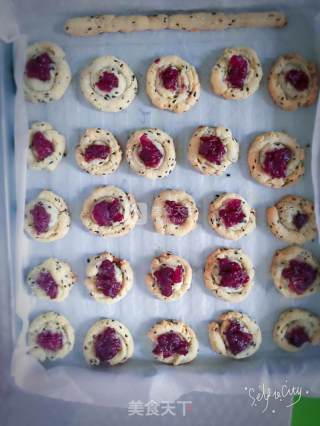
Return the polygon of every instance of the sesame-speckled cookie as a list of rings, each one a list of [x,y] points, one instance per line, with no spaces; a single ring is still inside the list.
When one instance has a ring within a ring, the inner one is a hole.
[[[80,80],[80,87],[83,94],[87,101],[97,109],[106,112],[118,112],[127,108],[132,102],[135,97],[138,90],[138,85],[136,77],[128,65],[123,61],[113,56],[103,56],[97,58],[81,71]]]
[[[135,131],[131,135],[128,141],[126,149],[126,158],[131,168],[138,174],[147,178],[152,179],[162,178],[169,175],[173,170],[176,164],[175,146],[172,139],[168,134],[161,130],[156,128],[149,128]]]
[[[277,250],[273,256],[271,268],[271,273],[275,287],[286,297],[291,298],[302,298],[314,294],[320,290],[320,270],[319,263],[308,250],[298,246],[291,246],[286,248]]]
[[[280,188],[290,186],[297,183],[304,173],[304,151],[293,138],[283,132],[266,132],[256,137],[251,144],[248,153],[248,164],[251,175],[255,180],[265,186],[276,188]]]
[[[221,355],[237,359],[243,359],[251,356],[259,349],[262,338],[260,328],[256,322],[247,315],[236,311],[229,311],[229,312],[221,314],[217,322],[213,321],[208,325],[209,339],[213,351]]]
[[[28,235],[34,239],[41,242],[50,242],[61,239],[68,233],[70,226],[70,215],[67,204],[65,202],[60,196],[48,190],[44,190],[39,193],[36,199],[27,204],[25,214],[25,230]]]
[[[102,186],[95,189],[85,201],[81,213],[81,220],[84,226],[91,232],[104,238],[112,236],[118,237],[126,234],[134,228],[139,218],[139,211],[135,200],[132,194],[128,193],[117,187],[111,186]]]
[[[96,301],[108,304],[116,303],[124,297],[132,287],[133,283],[133,271],[128,261],[115,256],[108,252],[104,252],[88,258],[87,263],[85,284],[90,294]]]
[[[64,155],[66,150],[65,145],[65,137],[53,129],[52,125],[46,122],[35,122],[29,131],[28,166],[33,169],[38,170],[46,169],[50,171],[54,171]]]
[[[59,46],[54,43],[48,42],[42,42],[30,45],[27,49],[26,57],[27,56],[23,82],[25,96],[27,100],[34,103],[43,102],[45,103],[58,100],[63,96],[69,85],[71,80],[71,73],[70,68],[65,58],[65,52]]]
[[[107,365],[112,366],[126,362],[133,354],[134,350],[134,342],[131,334],[127,327],[119,321],[112,319],[102,319],[98,321],[90,328],[85,337],[83,345],[83,353],[86,361],[90,366]]]
[[[28,349],[28,353],[32,355],[42,362],[47,360],[52,361],[63,358],[73,349],[75,338],[74,330],[71,324],[64,316],[54,312],[47,312],[33,319],[29,327],[27,339]]]
[[[288,195],[283,197],[274,205],[266,209],[266,217],[267,223],[273,235],[279,239],[291,244],[303,244],[311,240],[314,240],[317,234],[317,229],[313,202],[310,201],[302,197],[294,195]]]
[[[175,366],[190,362],[196,358],[199,350],[199,344],[196,335],[190,326],[179,320],[161,320],[152,327],[147,334],[153,345],[153,354],[157,361],[167,364],[171,364]]]
[[[271,69],[268,80],[268,86],[269,92],[275,104],[286,111],[293,111],[300,107],[307,107],[315,103],[318,95],[319,81],[316,64],[308,61],[300,55],[295,53],[291,53],[278,57]]]
[[[156,197],[153,204],[151,215],[156,232],[174,236],[183,236],[194,230],[197,224],[199,213],[194,200],[190,195],[183,191],[179,190],[166,190],[159,193]]]
[[[248,203],[245,199],[238,194],[232,193],[227,193],[218,197],[209,204],[208,221],[213,230],[218,233],[221,237],[232,240],[237,240],[251,233],[256,228],[256,215],[255,211]]]
[[[175,255],[169,252],[165,252],[156,257],[154,257],[151,263],[151,272],[147,274],[145,281],[150,292],[160,299],[166,301],[171,301],[179,299],[190,289],[192,277],[192,270],[190,264],[185,259],[180,256]]]
[[[282,349],[289,352],[296,352],[304,348],[307,344],[316,345],[320,345],[320,318],[311,312],[305,309],[293,308],[282,312],[274,326],[273,331],[273,338],[276,344]]]
[[[237,100],[245,99],[254,94],[259,87],[263,75],[260,61],[256,53],[253,49],[244,47],[234,47],[225,49],[213,68],[211,74],[211,82],[213,93],[226,99]]]
[[[237,162],[239,155],[239,145],[229,129],[222,127],[217,127],[199,126],[193,134],[189,143],[188,152],[188,157],[189,161],[193,167],[205,175],[214,175],[218,176],[222,175],[231,164]]]
[[[242,301],[247,298],[252,289],[254,282],[254,275],[255,273],[253,265],[249,257],[240,249],[232,249],[220,248],[211,253],[207,258],[204,271],[204,278],[205,286],[217,297],[228,302],[237,303]]]
[[[116,171],[120,164],[122,159],[122,151],[119,144],[113,134],[109,131],[98,128],[88,128],[81,137],[80,142],[75,151],[75,157],[79,167],[88,173],[97,176],[108,175]]]
[[[153,105],[158,108],[168,110],[173,112],[180,113],[187,111],[198,102],[200,95],[200,84],[197,72],[194,66],[177,56],[166,56],[155,59],[148,69],[146,77],[146,91]]]

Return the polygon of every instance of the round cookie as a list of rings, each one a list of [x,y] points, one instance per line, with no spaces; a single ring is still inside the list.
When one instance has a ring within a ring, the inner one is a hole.
[[[79,167],[88,173],[97,176],[108,175],[116,171],[120,164],[122,159],[122,152],[120,146],[112,133],[106,130],[99,128],[90,128],[85,130],[75,151],[75,157]]]
[[[55,301],[62,301],[68,296],[71,289],[76,282],[77,277],[68,263],[55,258],[48,258],[30,271],[27,278],[27,282],[35,296],[41,299],[45,299]]]
[[[248,153],[248,163],[251,176],[258,182],[265,186],[271,187],[276,189],[293,185],[304,175],[304,150],[297,144],[296,140],[285,133],[281,132],[266,132],[256,137],[250,146]]]
[[[91,105],[100,111],[109,112],[117,112],[126,109],[132,102],[138,90],[138,85],[136,77],[128,65],[123,61],[113,56],[103,56],[97,58],[81,71],[80,80],[80,87],[84,96]]]
[[[277,58],[271,69],[268,79],[268,86],[269,92],[275,104],[286,111],[293,111],[300,107],[307,107],[315,103],[318,95],[318,88],[319,80],[317,72],[317,68],[315,63],[309,62],[300,55],[295,53],[290,53]]]
[[[180,256],[176,256],[169,252],[165,252],[156,257],[154,257],[151,263],[151,272],[147,274],[145,280],[149,291],[161,300],[167,301],[171,301],[179,299],[190,289],[192,277],[192,270],[190,264],[185,259]]]
[[[266,217],[267,223],[273,235],[279,239],[291,244],[303,244],[316,238],[317,230],[314,208],[314,204],[310,201],[302,197],[294,195],[289,195],[284,197],[283,197],[274,205],[266,209]]]
[[[207,258],[204,271],[204,278],[205,286],[217,297],[223,300],[233,303],[237,303],[242,301],[247,298],[252,289],[254,282],[254,275],[255,273],[253,265],[249,257],[240,249],[230,249],[223,248],[215,250]]]
[[[156,232],[163,234],[175,236],[184,236],[196,228],[199,213],[195,202],[191,196],[185,192],[180,190],[166,190],[159,193],[159,194],[155,199],[152,208],[151,215]]]
[[[47,122],[35,122],[29,131],[28,164],[30,168],[37,170],[46,169],[50,171],[54,171],[64,155],[66,150],[65,145],[65,137],[59,133]]]
[[[235,311],[230,311],[220,315],[218,322],[213,321],[209,323],[208,330],[210,343],[213,350],[221,355],[237,359],[243,359],[251,356],[259,349],[262,338],[260,328],[255,321],[251,319],[248,315]]]
[[[238,194],[234,193],[227,193],[218,197],[209,204],[208,219],[210,225],[214,231],[224,238],[232,240],[237,240],[244,236],[246,236],[254,230],[256,226],[256,214],[254,209],[249,205],[245,199]]]
[[[70,226],[70,214],[67,205],[63,199],[53,192],[47,190],[43,190],[38,195],[36,199],[27,204],[25,215],[25,225],[24,227],[27,234],[34,239],[41,242],[50,242],[61,239],[68,233]]]
[[[29,101],[34,103],[43,102],[45,103],[58,100],[63,96],[69,85],[71,80],[71,73],[70,68],[65,58],[65,52],[59,46],[54,43],[48,42],[41,42],[28,46],[26,55],[27,59],[24,74],[23,83],[25,98]]]
[[[83,353],[86,361],[90,366],[107,365],[112,366],[126,362],[133,354],[134,350],[134,342],[130,332],[126,326],[120,322],[113,319],[102,319],[98,321],[90,328],[85,337],[83,347]]]
[[[84,226],[90,231],[95,234],[105,238],[112,236],[121,236],[126,234],[134,228],[139,218],[139,211],[135,200],[132,194],[128,193],[117,187],[113,186],[100,186],[94,190],[88,198],[84,202],[81,214],[81,220]]]
[[[314,258],[310,252],[303,248],[298,246],[290,246],[276,251],[272,260],[271,273],[275,287],[286,297],[293,298],[302,298],[314,294],[320,290],[320,266],[318,261]]]
[[[28,353],[32,355],[42,362],[47,360],[52,361],[63,358],[73,349],[75,338],[74,329],[65,317],[55,312],[47,312],[41,315],[40,315],[33,320],[29,326],[27,339]]]
[[[128,141],[126,149],[126,157],[130,166],[137,174],[153,180],[158,178],[162,178],[169,175],[173,170],[176,164],[175,146],[172,139],[168,134],[157,128],[150,128],[146,129],[138,130],[132,133]]]
[[[239,145],[229,129],[222,127],[217,127],[199,126],[191,137],[188,148],[188,157],[189,161],[193,167],[205,175],[214,175],[218,176],[222,175],[231,164],[237,162],[239,155]]]
[[[108,304],[116,303],[124,297],[132,287],[133,283],[133,271],[128,261],[117,257],[108,252],[104,252],[102,253],[87,259],[88,264],[87,264],[85,284],[91,295],[96,301]]]
[[[273,331],[273,338],[276,344],[282,349],[289,352],[296,352],[304,348],[308,343],[312,345],[320,345],[320,318],[307,310],[303,309],[293,308],[282,312],[274,326]]]
[[[213,93],[226,99],[237,100],[245,99],[254,94],[259,87],[263,75],[260,61],[256,53],[253,49],[244,47],[235,47],[225,49],[220,57],[212,69],[211,74],[211,82]]]
[[[200,95],[200,84],[197,72],[194,66],[177,56],[166,56],[155,59],[148,69],[146,77],[146,91],[153,105],[158,108],[168,110],[173,112],[180,113],[187,111],[198,102]]]
[[[199,349],[199,344],[196,335],[190,326],[178,320],[161,320],[152,327],[147,334],[153,345],[153,354],[157,361],[167,364],[171,364],[175,366],[193,361],[197,356]]]

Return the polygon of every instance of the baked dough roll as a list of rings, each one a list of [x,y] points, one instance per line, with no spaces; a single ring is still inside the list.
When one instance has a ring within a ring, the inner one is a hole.
[[[147,334],[153,345],[153,354],[157,361],[167,364],[171,364],[175,366],[193,361],[197,356],[199,349],[198,341],[196,335],[191,327],[181,321],[175,320],[161,320],[152,327]]]

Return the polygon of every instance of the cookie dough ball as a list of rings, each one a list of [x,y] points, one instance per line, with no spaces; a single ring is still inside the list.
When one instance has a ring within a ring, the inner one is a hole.
[[[195,68],[183,59],[177,56],[166,56],[155,59],[147,71],[146,80],[146,91],[153,105],[158,108],[168,110],[173,112],[180,113],[187,111],[198,102],[200,95],[200,84],[197,72]]]
[[[29,131],[28,164],[30,168],[37,170],[46,169],[50,171],[54,171],[64,155],[65,155],[65,137],[59,133],[47,122],[35,122]]]
[[[308,250],[298,246],[290,246],[276,251],[273,257],[271,268],[271,273],[275,287],[286,297],[293,298],[302,298],[306,296],[311,295],[320,290],[320,267],[318,262]]]
[[[167,364],[178,365],[190,362],[196,358],[199,350],[199,344],[196,335],[191,327],[181,321],[175,320],[161,320],[152,327],[147,334],[153,345],[153,354],[157,361]]]
[[[62,301],[68,296],[71,289],[76,282],[77,278],[75,274],[68,263],[55,258],[47,258],[45,261],[38,265],[30,271],[27,278],[27,282],[35,296],[42,299],[57,301]]]
[[[65,58],[65,52],[59,46],[54,43],[46,42],[31,44],[27,49],[27,57],[24,74],[23,83],[25,96],[27,100],[34,103],[43,102],[45,103],[58,100],[63,96],[69,85],[71,80],[71,73],[70,68]]]
[[[84,226],[90,231],[95,234],[105,238],[112,236],[121,236],[126,234],[134,228],[139,218],[139,211],[135,200],[132,194],[128,193],[117,187],[113,186],[101,186],[94,190],[90,196],[85,200],[81,214],[81,220]]]
[[[300,55],[295,53],[291,53],[279,57],[273,65],[269,77],[268,86],[269,92],[275,104],[286,111],[293,111],[300,107],[307,107],[315,103],[318,93],[318,85],[319,81],[317,71],[316,64],[308,61]]]
[[[185,259],[180,256],[174,255],[169,252],[160,254],[160,256],[154,257],[151,263],[151,272],[146,277],[146,283],[150,292],[160,299],[166,301],[170,301],[179,299],[190,289],[192,277],[192,270],[190,264]]]
[[[320,345],[320,318],[314,314],[304,309],[288,309],[281,314],[274,326],[273,333],[273,338],[276,344],[282,349],[289,352],[296,352],[304,348],[307,344],[316,345]]]
[[[27,343],[28,345],[28,353],[32,355],[42,362],[47,360],[52,361],[63,358],[71,352],[73,348],[75,339],[74,329],[65,317],[55,312],[47,312],[47,313],[40,315],[33,320],[30,325],[28,331]]]
[[[70,226],[70,215],[67,204],[65,202],[59,195],[47,190],[40,192],[36,199],[32,201],[26,206],[25,219],[25,232],[32,238],[41,242],[50,242],[61,239],[68,233]]]
[[[229,311],[229,312],[221,314],[217,322],[213,321],[208,325],[209,339],[213,351],[218,353],[224,356],[239,359],[250,357],[259,349],[262,339],[260,329],[256,322],[247,315],[236,311]]]
[[[134,350],[134,342],[130,332],[126,326],[120,322],[113,319],[103,319],[98,321],[90,328],[85,337],[83,347],[83,352],[86,362],[91,366],[96,366],[100,365],[108,366],[112,366],[126,362],[133,354]]]
[[[86,275],[85,284],[91,295],[96,301],[108,304],[116,303],[126,295],[133,285],[133,271],[128,261],[115,256],[108,252],[103,252],[103,253],[93,256],[88,259],[88,263],[86,271]]]
[[[229,129],[222,127],[218,127],[198,126],[189,143],[188,152],[188,157],[189,161],[193,167],[205,175],[214,175],[218,176],[222,175],[231,164],[237,162],[239,157],[239,145]]]
[[[112,133],[106,130],[99,128],[90,128],[85,130],[75,151],[75,157],[79,167],[88,173],[96,176],[109,175],[117,170],[122,160],[122,152],[120,146]]]
[[[209,206],[208,219],[210,225],[214,231],[218,233],[221,237],[232,240],[237,240],[244,236],[246,236],[254,230],[256,226],[256,214],[254,209],[249,205],[245,199],[238,194],[232,193],[228,193],[220,196],[211,202]]]
[[[97,58],[82,71],[80,77],[80,87],[84,96],[91,105],[100,111],[109,112],[118,112],[129,107],[137,93],[138,89],[138,85],[136,77],[128,65],[121,60],[113,56],[103,56]]]
[[[304,151],[292,137],[282,132],[266,132],[256,137],[250,146],[248,153],[248,163],[251,176],[258,182],[265,186],[271,187],[276,189],[293,185],[297,183],[304,173]]]
[[[184,236],[196,228],[199,213],[195,202],[191,196],[185,192],[180,190],[166,190],[159,193],[159,194],[155,199],[152,208],[151,215],[156,232],[163,234],[175,236]]]
[[[130,166],[137,174],[153,180],[158,178],[162,178],[169,175],[173,170],[176,164],[175,146],[172,139],[168,134],[157,128],[151,128],[134,131],[130,137],[126,149],[126,157]]]
[[[226,48],[212,69],[211,76],[211,82],[213,93],[226,99],[237,100],[245,99],[255,93],[258,89],[263,75],[260,61],[255,51],[252,49],[244,47]]]
[[[249,257],[240,249],[230,249],[222,248],[216,250],[207,257],[204,272],[204,278],[205,286],[217,297],[228,302],[237,303],[242,301],[247,298],[252,289],[254,282],[254,267]]]
[[[279,239],[291,244],[303,244],[316,238],[317,230],[314,208],[314,204],[310,201],[302,197],[294,195],[289,195],[282,198],[274,205],[266,209],[266,215],[267,223],[273,235]]]

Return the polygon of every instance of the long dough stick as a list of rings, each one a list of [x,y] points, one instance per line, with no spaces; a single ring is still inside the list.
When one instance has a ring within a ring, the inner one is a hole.
[[[189,31],[213,31],[222,30],[230,28],[238,28],[271,27],[280,28],[286,25],[287,19],[284,13],[275,11],[269,12],[227,13],[202,12],[169,15],[163,14],[147,16],[137,15],[120,16],[110,15],[106,15],[82,17],[71,18],[65,24],[65,31],[72,36],[94,36],[99,34],[117,32],[127,32],[170,29]]]

